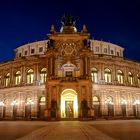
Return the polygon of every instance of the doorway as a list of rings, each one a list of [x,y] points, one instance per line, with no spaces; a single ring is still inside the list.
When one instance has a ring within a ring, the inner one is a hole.
[[[63,91],[61,95],[61,118],[78,118],[78,103],[77,94],[74,90],[70,89],[67,89]]]

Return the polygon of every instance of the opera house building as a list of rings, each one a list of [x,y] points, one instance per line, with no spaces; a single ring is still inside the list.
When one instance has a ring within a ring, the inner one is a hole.
[[[30,43],[20,46],[15,49],[15,58],[11,60],[0,63],[0,119],[37,119],[52,120],[75,119],[80,119],[89,118],[89,119],[110,117],[111,118],[123,118],[121,117],[131,118],[140,117],[140,63],[129,59],[124,58],[123,54],[124,52],[124,48],[118,45],[107,42],[92,39],[84,24],[80,32],[78,32],[75,25],[75,19],[71,16],[64,16],[62,19],[62,26],[59,33],[56,31],[54,26],[52,25],[46,40],[38,41]]]

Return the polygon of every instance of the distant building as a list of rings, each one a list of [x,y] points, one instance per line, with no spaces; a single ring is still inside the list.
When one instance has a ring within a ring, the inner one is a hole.
[[[53,24],[48,35],[48,40],[38,41],[21,46],[15,49],[16,57],[12,60],[0,63],[0,118],[19,118],[23,119],[24,118],[55,119],[59,120],[65,118],[76,118],[83,119],[81,118],[118,117],[132,117],[139,116],[140,110],[139,103],[140,105],[140,63],[130,60],[124,58],[123,55],[124,48],[120,46],[107,42],[95,40],[90,38],[90,34],[88,33],[85,24],[83,27],[81,32],[77,32],[75,25],[74,17],[69,16],[64,16],[62,19],[62,26],[60,32],[56,32]]]

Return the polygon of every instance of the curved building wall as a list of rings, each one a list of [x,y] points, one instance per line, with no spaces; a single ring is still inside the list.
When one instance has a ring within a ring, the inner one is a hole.
[[[63,84],[71,87],[75,84],[75,90],[80,92],[80,90],[76,83],[81,84],[81,93],[78,94],[79,98],[90,97],[88,100],[88,104],[94,108],[97,117],[106,116],[120,116],[124,115],[122,111],[122,102],[126,101],[125,108],[125,116],[135,116],[134,103],[136,100],[140,100],[140,63],[130,60],[123,58],[123,53],[124,49],[117,45],[111,43],[100,41],[95,40],[91,40],[90,45],[91,53],[87,52],[84,54],[85,58],[82,57],[77,59],[78,56],[76,56],[76,60],[68,61],[62,63],[63,59],[62,56],[58,57],[58,55],[53,55],[53,52],[57,53],[56,52],[53,47],[48,51],[48,40],[43,40],[45,41],[40,41],[31,43],[21,46],[16,49],[16,59],[6,62],[0,63],[0,95],[1,109],[4,111],[0,111],[0,116],[4,118],[19,117],[29,118],[31,117],[40,118],[44,115],[47,103],[50,111],[50,106],[49,102],[51,97],[57,98],[61,95],[57,95],[57,86],[60,82],[60,89]],[[71,55],[70,51],[72,52],[73,47],[70,43],[66,43],[65,49],[63,48],[65,53]],[[75,72],[73,77],[69,77],[72,76],[72,72],[63,75],[63,70],[67,72],[68,68]],[[50,83],[54,83],[54,85],[48,88],[46,81],[48,82],[50,79]],[[112,106],[108,106],[107,102],[108,100],[112,102]],[[91,82],[84,87],[83,77],[86,83]],[[83,76],[84,70],[86,74],[85,77]],[[52,94],[47,95],[48,91]],[[76,42],[74,47],[77,46]],[[85,93],[87,89],[88,93]],[[46,97],[49,100],[45,100]],[[49,54],[51,56],[46,56]],[[57,100],[60,102],[60,99]],[[81,44],[77,44],[80,46]],[[91,88],[91,94],[90,91]]]
[[[20,57],[24,57],[36,55],[41,55],[45,54],[45,53],[47,49],[47,44],[48,40],[44,40],[42,41],[38,41],[26,44],[19,47],[15,49],[16,54],[16,58]]]

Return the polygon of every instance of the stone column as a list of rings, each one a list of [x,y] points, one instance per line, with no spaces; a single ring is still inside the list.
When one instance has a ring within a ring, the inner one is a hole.
[[[13,68],[12,66],[10,69],[10,86],[14,86],[15,84],[15,80]]]
[[[38,64],[36,64],[36,80],[39,81],[40,79],[40,72],[38,66]]]

